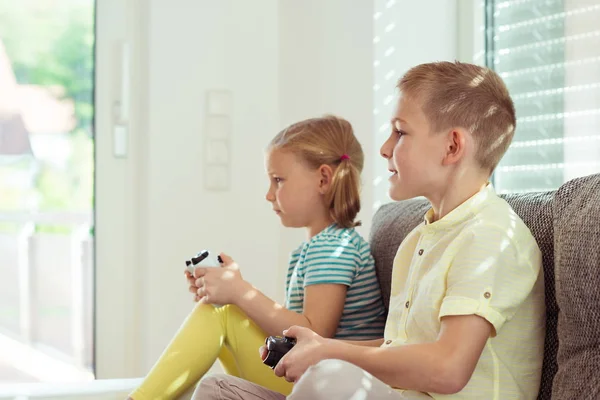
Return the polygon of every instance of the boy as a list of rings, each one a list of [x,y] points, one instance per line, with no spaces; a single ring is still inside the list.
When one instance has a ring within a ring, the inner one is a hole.
[[[513,103],[503,82],[495,72],[473,64],[440,62],[419,65],[408,71],[398,84],[400,96],[392,124],[392,133],[381,149],[381,154],[388,162],[390,173],[390,197],[397,201],[424,195],[432,204],[424,222],[412,231],[401,244],[394,261],[389,312],[383,339],[363,342],[344,342],[322,338],[308,329],[293,327],[283,334],[297,338],[297,344],[277,365],[275,373],[297,384],[288,399],[535,399],[539,390],[545,330],[545,303],[541,253],[530,231],[505,201],[496,195],[488,179],[512,140],[516,122]],[[236,378],[216,376],[203,381],[197,389],[197,398],[208,399],[280,399],[284,397]]]

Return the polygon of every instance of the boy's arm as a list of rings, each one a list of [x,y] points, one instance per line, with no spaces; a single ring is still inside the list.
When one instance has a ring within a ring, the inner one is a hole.
[[[365,349],[353,346],[333,346],[331,357],[344,360],[354,364],[364,369],[391,386],[406,389],[445,394],[457,393],[468,383],[486,343],[492,332],[492,325],[483,318],[473,315],[467,316],[451,316],[442,318],[440,334],[437,341],[433,343],[417,344],[375,349]]]
[[[342,342],[353,345],[357,346],[372,347],[379,347],[383,344],[384,340],[384,338],[379,338],[381,339],[365,340],[339,340]]]
[[[492,332],[492,325],[483,318],[474,315],[442,317],[440,333],[436,342],[423,344],[412,344],[395,347],[383,347],[377,348],[358,346],[335,340],[323,340],[315,360],[315,347],[311,345],[310,334],[304,341],[301,337],[297,346],[281,360],[275,371],[277,375],[284,376],[291,381],[297,381],[309,366],[323,359],[340,359],[351,363],[365,370],[392,387],[444,394],[458,393],[468,383],[486,343]],[[292,336],[295,330],[290,329]]]

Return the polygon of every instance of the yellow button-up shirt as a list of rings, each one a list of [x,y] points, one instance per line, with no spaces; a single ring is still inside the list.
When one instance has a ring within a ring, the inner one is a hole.
[[[539,390],[545,333],[545,310],[544,287],[541,252],[529,229],[504,200],[497,196],[489,183],[485,188],[440,220],[432,222],[433,209],[426,214],[424,223],[415,228],[401,244],[394,260],[389,311],[385,332],[384,346],[401,346],[407,344],[435,342],[440,331],[442,317],[454,315],[477,315],[483,317],[493,325],[494,330],[485,347],[470,381],[462,391],[453,395],[428,394],[435,399],[535,399]]]

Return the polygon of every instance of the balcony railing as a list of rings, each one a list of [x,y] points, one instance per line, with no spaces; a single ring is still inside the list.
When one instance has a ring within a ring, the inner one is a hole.
[[[80,380],[90,378],[93,361],[93,274],[93,238],[89,231],[93,225],[93,216],[91,212],[43,212],[37,213],[15,212],[0,212],[0,277],[0,352],[3,356],[0,365],[0,381],[41,381]],[[61,228],[49,230],[40,227]]]

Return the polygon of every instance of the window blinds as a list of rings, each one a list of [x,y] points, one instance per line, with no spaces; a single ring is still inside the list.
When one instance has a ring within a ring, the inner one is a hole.
[[[513,143],[494,174],[494,182],[498,192],[523,192],[555,189],[567,180],[600,171],[600,25],[594,22],[600,20],[600,0],[486,0],[486,41],[486,63],[500,74],[509,88],[517,113],[517,127]]]

